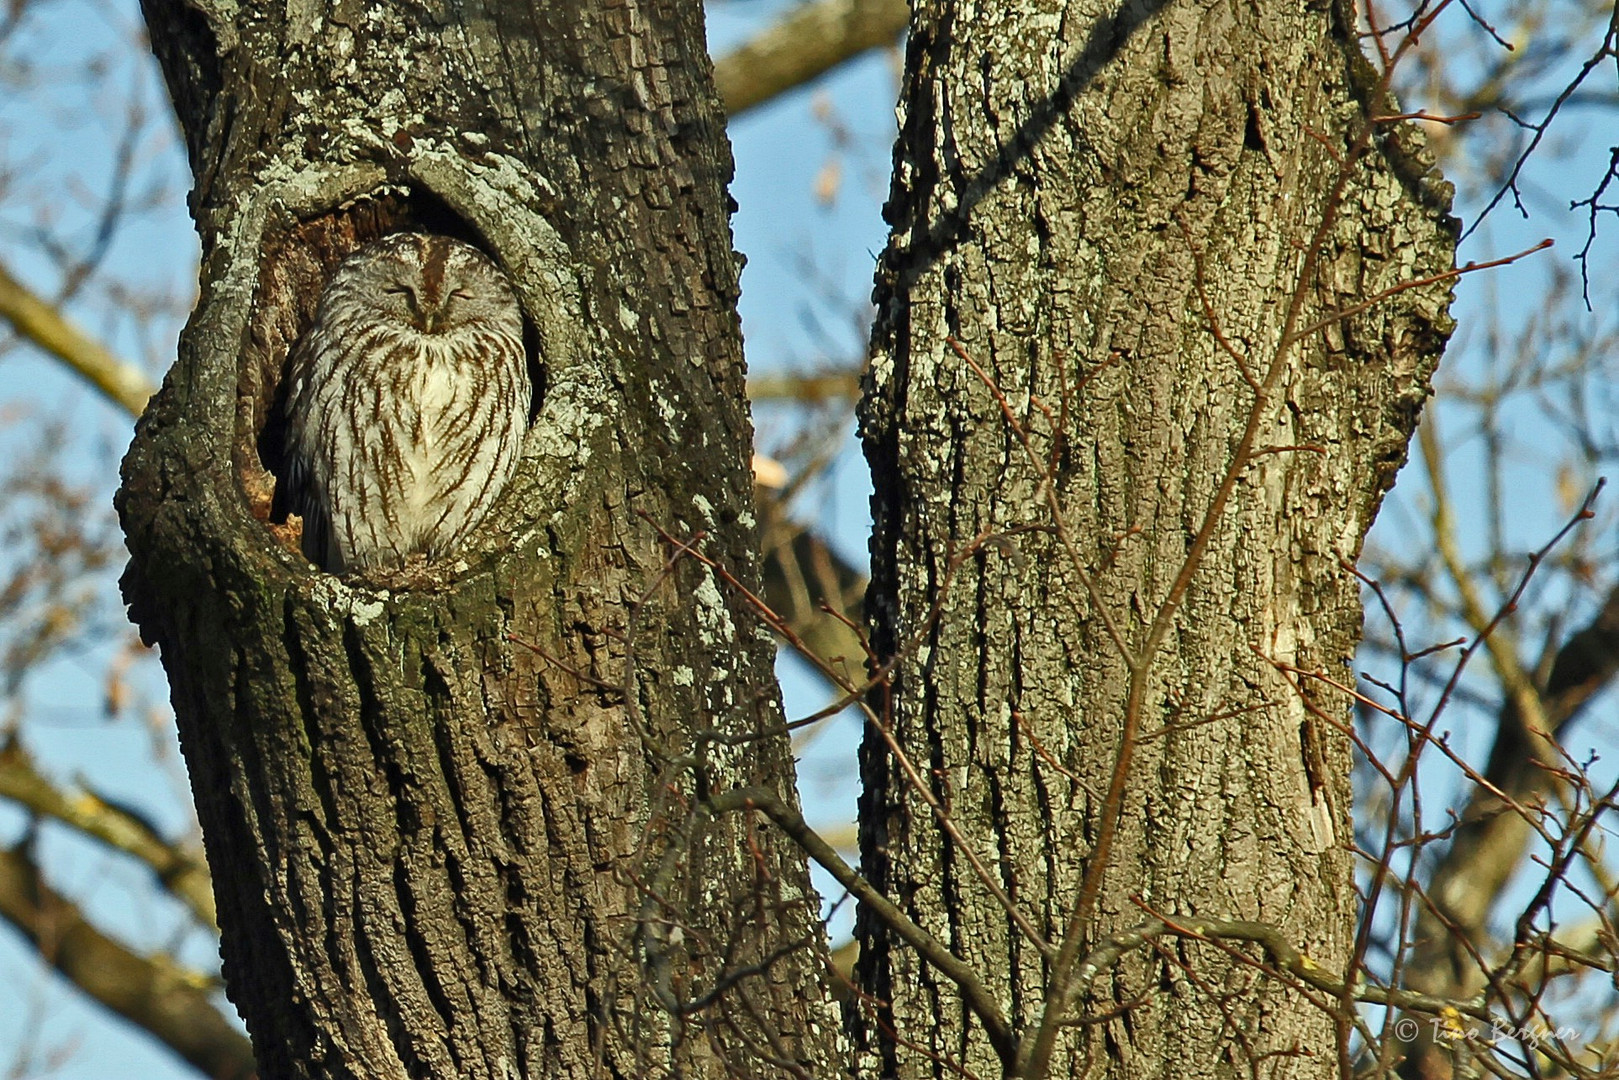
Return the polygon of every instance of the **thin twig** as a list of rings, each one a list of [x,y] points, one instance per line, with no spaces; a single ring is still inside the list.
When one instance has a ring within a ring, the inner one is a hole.
[[[972,965],[966,963],[904,913],[843,860],[836,850],[807,825],[800,813],[785,804],[776,792],[762,788],[742,788],[715,795],[705,802],[710,812],[715,815],[749,809],[765,813],[785,834],[847,890],[876,914],[884,923],[960,989],[965,1001],[983,1024],[987,1035],[1005,1065],[1010,1066],[1016,1056],[1016,1039],[995,998]]]

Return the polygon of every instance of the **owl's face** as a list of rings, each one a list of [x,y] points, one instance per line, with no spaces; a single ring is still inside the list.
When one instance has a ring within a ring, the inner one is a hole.
[[[375,320],[426,337],[449,335],[468,327],[486,327],[511,318],[518,306],[504,274],[480,250],[445,236],[400,232],[366,246],[345,260],[332,277],[326,296],[340,295],[344,303],[366,309]]]

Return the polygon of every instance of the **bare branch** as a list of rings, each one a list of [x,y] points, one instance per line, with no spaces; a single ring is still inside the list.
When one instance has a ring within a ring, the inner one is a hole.
[[[36,947],[43,958],[96,1001],[152,1034],[204,1075],[225,1080],[247,1080],[256,1074],[250,1043],[216,1008],[212,999],[214,978],[183,968],[161,955],[141,956],[90,925],[76,906],[52,890],[42,879],[36,866],[18,850],[0,851],[0,916],[10,922]]]
[[[132,416],[139,416],[155,388],[139,369],[119,359],[65,318],[58,310],[15,279],[5,267],[0,266],[0,316],[10,321],[17,332],[43,350],[61,360]]]
[[[15,738],[0,749],[0,797],[12,799],[36,814],[56,819],[146,864],[171,894],[183,902],[204,926],[217,930],[211,881],[201,852],[168,842],[140,817],[107,801],[88,789],[64,790],[38,771],[33,760]]]
[[[714,815],[751,808],[766,814],[811,858],[860,901],[868,906],[883,922],[961,989],[964,999],[985,1026],[986,1034],[1008,1067],[1016,1057],[1016,1040],[995,998],[974,969],[906,915],[843,860],[836,850],[808,826],[800,813],[785,804],[775,792],[762,788],[742,788],[714,796],[706,804]]]
[[[817,404],[830,401],[852,402],[860,395],[860,372],[856,370],[835,370],[808,374],[750,374],[747,380],[747,395],[751,401],[784,401],[799,404]]]
[[[714,79],[726,108],[732,117],[804,83],[867,50],[893,44],[909,22],[909,8],[905,0],[812,0],[735,50],[715,61]]]

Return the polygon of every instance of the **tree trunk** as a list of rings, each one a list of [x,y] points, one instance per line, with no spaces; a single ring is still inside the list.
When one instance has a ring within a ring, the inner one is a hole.
[[[1267,922],[1323,970],[1343,975],[1355,956],[1346,696],[1305,671],[1346,683],[1362,617],[1352,565],[1382,494],[1394,480],[1449,327],[1447,279],[1400,291],[1363,312],[1332,318],[1394,286],[1450,270],[1456,232],[1417,131],[1369,118],[1397,112],[1359,49],[1349,9],[1276,3],[1113,4],[1021,2],[918,5],[914,17],[863,432],[876,483],[873,588],[868,598],[879,654],[903,656],[886,696],[892,741],[916,769],[912,779],[880,730],[863,747],[862,859],[869,875],[910,916],[983,972],[1019,1041],[998,1053],[956,989],[863,912],[861,980],[879,1002],[861,1028],[867,1075],[1094,1076],[1336,1075],[1347,1048],[1349,1007],[1322,1009],[1258,967],[1236,964],[1218,947],[1171,936],[1091,972],[1081,962],[1105,937],[1163,915]],[[947,837],[923,792],[946,810],[960,842]]]
[[[582,1077],[826,1075],[832,1025],[819,987],[818,910],[798,852],[743,814],[713,820],[698,810],[704,792],[749,783],[790,789],[792,769],[774,685],[771,644],[736,593],[663,540],[705,533],[704,550],[749,582],[757,574],[734,258],[728,228],[730,159],[695,0],[607,8],[581,3],[461,7],[148,1],[145,14],[181,120],[196,180],[192,206],[203,243],[203,288],[174,369],[137,430],[118,500],[132,556],[124,591],[146,638],[160,643],[216,884],[227,987],[248,1025],[264,1077]],[[462,557],[394,587],[316,572],[273,519],[285,361],[336,261],[372,237],[401,227],[451,233],[479,244],[510,272],[529,323],[541,388],[520,476]]]

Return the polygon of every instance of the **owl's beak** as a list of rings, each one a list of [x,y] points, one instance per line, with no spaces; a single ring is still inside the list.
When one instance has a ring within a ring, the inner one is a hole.
[[[414,310],[415,321],[420,330],[426,334],[434,334],[440,331],[444,326],[446,313],[442,305],[424,304]]]

